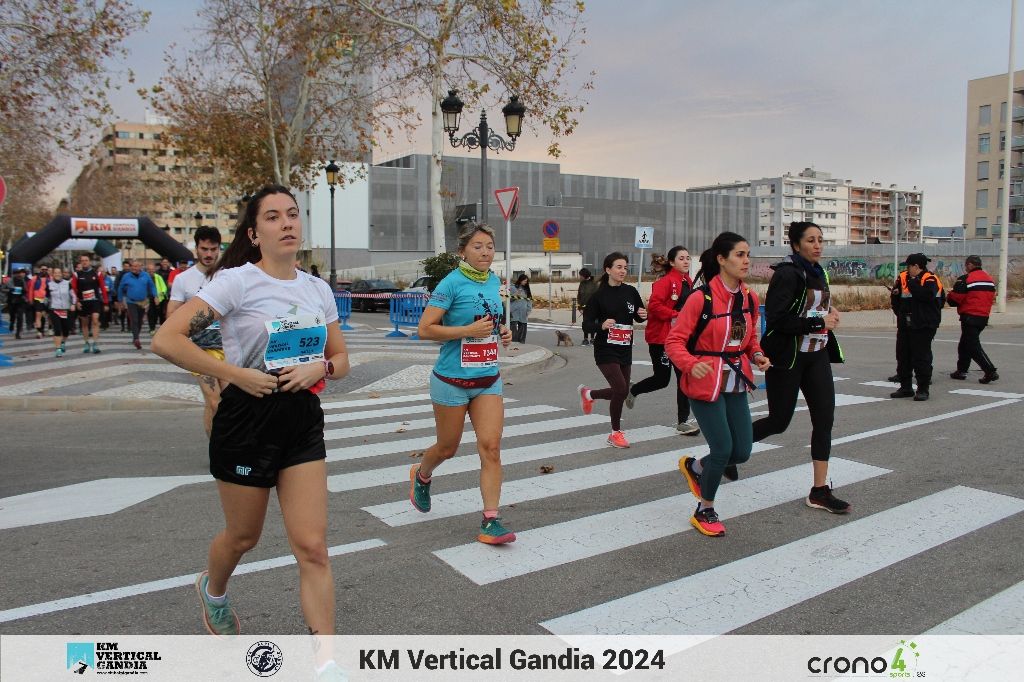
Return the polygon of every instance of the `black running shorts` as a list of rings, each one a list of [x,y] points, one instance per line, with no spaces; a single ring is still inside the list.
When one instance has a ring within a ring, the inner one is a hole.
[[[232,385],[228,385],[223,391],[218,409],[214,416],[209,447],[210,472],[216,479],[241,485],[269,488],[276,485],[279,471],[287,467],[327,458],[323,432],[324,417],[318,396],[307,391],[275,393],[258,399]]]
[[[103,305],[102,301],[93,299],[95,300],[84,301],[80,301],[81,307],[79,314],[81,316],[87,317],[93,314],[101,314]]]

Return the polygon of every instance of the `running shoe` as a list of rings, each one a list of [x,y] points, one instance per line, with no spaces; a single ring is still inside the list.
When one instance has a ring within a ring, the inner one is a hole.
[[[514,542],[516,538],[515,534],[504,527],[501,523],[501,517],[496,517],[491,519],[484,518],[481,523],[480,532],[477,539],[482,543],[494,545],[503,544]]]
[[[960,380],[966,380],[968,376],[966,372],[960,371],[958,370],[953,372],[949,375],[951,379]]]
[[[930,398],[928,390],[924,389],[920,389],[914,394],[913,401],[926,401]]]
[[[624,402],[625,406],[629,409],[633,409],[634,407],[637,396],[632,393],[632,388],[633,384],[631,383]]]
[[[89,343],[85,343],[83,349],[83,354],[88,354],[91,352],[90,345]]]
[[[60,350],[63,352],[61,353],[66,352],[66,343],[64,342],[63,341],[60,345]]]
[[[590,389],[584,385],[579,385],[578,390],[580,398],[580,404],[583,414],[588,415],[592,413],[594,402],[592,398],[587,397]]]
[[[141,350],[142,348],[141,341],[137,338],[133,340],[133,344],[136,349]]]
[[[831,513],[840,514],[844,514],[849,512],[851,508],[850,504],[835,497],[829,485],[818,487],[812,487],[809,496],[805,499],[806,506],[813,508],[826,510]]]
[[[41,330],[37,328],[36,331],[36,339],[41,339],[43,338],[43,334]]]
[[[696,473],[692,467],[695,458],[689,456],[685,456],[680,458],[678,463],[679,469],[687,483],[691,492],[696,498],[700,499],[701,495],[700,486],[700,474]]]
[[[693,515],[690,520],[691,525],[698,531],[706,536],[715,537],[725,536],[725,528],[714,509],[710,508],[700,509],[698,504],[698,509]]]
[[[899,375],[892,375],[887,378],[887,380],[891,383],[899,383],[900,381]]]
[[[239,634],[239,621],[236,613],[227,601],[220,605],[212,603],[207,596],[208,572],[204,570],[197,578],[195,584],[203,609],[203,621],[209,633],[218,636],[231,636]]]
[[[94,354],[99,354],[102,352],[101,351],[96,343],[93,343],[92,346],[91,353]]]
[[[317,673],[316,682],[348,682],[348,677],[344,670],[338,666],[336,662],[330,661],[324,669]]]
[[[623,431],[618,430],[612,432],[608,438],[607,443],[612,446],[618,448],[629,448],[630,444],[626,438]]]
[[[423,513],[429,512],[431,508],[430,489],[430,483],[424,483],[418,478],[418,472],[421,464],[413,464],[410,470],[410,501],[417,510]]]
[[[55,357],[59,358],[63,356],[65,352],[63,348],[57,348],[55,352]]]
[[[695,436],[700,434],[700,429],[693,420],[688,420],[690,421],[680,422],[675,429],[682,435]]]
[[[915,392],[912,388],[906,387],[902,387],[889,395],[894,399],[915,397]]]
[[[726,465],[723,471],[723,477],[730,481],[735,481],[739,479],[738,469],[736,465]]]
[[[988,384],[995,381],[999,380],[999,374],[995,371],[985,374],[980,380],[979,378],[979,383],[984,384]]]

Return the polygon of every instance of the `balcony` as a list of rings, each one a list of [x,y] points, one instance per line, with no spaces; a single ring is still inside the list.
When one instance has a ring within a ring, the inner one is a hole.
[[[1012,116],[1014,121],[1020,121],[1024,120],[1024,106],[1014,106]]]
[[[1010,208],[1017,208],[1024,207],[1024,195],[1018,194],[1011,194],[1010,199]]]
[[[1024,224],[1016,223],[1010,223],[1009,236],[1024,236]],[[999,237],[1001,233],[1001,225],[997,224],[991,225],[991,237]]]
[[[1011,166],[1011,179],[1017,180],[1024,179],[1024,166]]]
[[[1024,151],[1024,135],[1016,135],[1012,137],[1012,142],[1011,149],[1015,151]]]

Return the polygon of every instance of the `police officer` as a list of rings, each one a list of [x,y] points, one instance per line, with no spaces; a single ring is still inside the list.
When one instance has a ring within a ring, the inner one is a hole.
[[[995,284],[990,275],[982,269],[982,262],[980,256],[972,255],[965,259],[965,274],[957,279],[948,297],[949,304],[958,309],[961,325],[961,336],[958,347],[958,357],[956,371],[950,374],[952,379],[965,380],[972,360],[980,366],[985,375],[978,381],[984,385],[999,379],[994,365],[985,352],[980,342],[980,334],[987,325],[990,313],[995,297]]]
[[[926,401],[929,397],[929,387],[931,383],[933,358],[931,344],[941,320],[941,310],[944,303],[944,291],[941,283],[935,274],[927,270],[928,258],[922,253],[912,253],[905,259],[906,270],[900,274],[892,291],[891,300],[892,307],[897,316],[897,360],[900,388],[891,394],[892,398],[913,397],[915,401]],[[912,387],[913,375],[917,380],[917,392]]]

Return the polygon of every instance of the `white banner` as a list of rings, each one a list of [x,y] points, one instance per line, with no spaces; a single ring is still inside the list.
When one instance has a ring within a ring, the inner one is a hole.
[[[138,237],[139,231],[139,223],[137,219],[82,218],[71,217],[71,237],[104,237],[125,238]]]
[[[700,680],[704,682],[823,680],[1018,680],[1024,665],[1024,637],[1000,635],[973,636],[897,635],[847,636],[602,636],[342,636],[322,639],[316,647],[309,636],[245,634],[227,639],[203,636],[77,635],[57,636],[0,635],[0,678],[20,681],[92,678],[99,675],[128,675],[141,680],[251,680],[270,677],[276,682],[315,680],[315,669],[333,659],[350,681],[463,680],[611,680]]]

